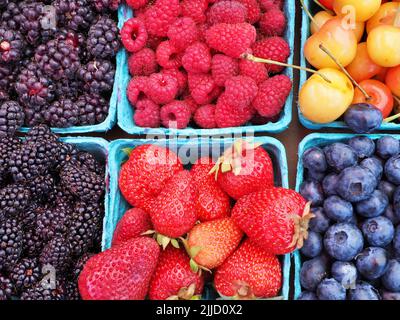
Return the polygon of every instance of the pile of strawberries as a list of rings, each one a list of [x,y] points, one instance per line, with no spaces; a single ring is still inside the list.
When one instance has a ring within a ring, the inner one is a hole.
[[[119,180],[119,188],[124,197],[135,208],[128,210],[118,224],[114,234],[111,248],[93,257],[88,261],[79,277],[79,288],[82,298],[95,300],[124,299],[136,300],[148,298],[157,300],[172,299],[200,299],[205,282],[212,282],[218,293],[225,298],[242,299],[275,297],[280,291],[282,283],[282,274],[280,262],[277,256],[291,252],[302,245],[303,239],[307,237],[308,220],[313,216],[309,212],[309,206],[301,195],[291,190],[274,187],[273,162],[263,147],[244,141],[236,141],[214,164],[208,156],[198,159],[189,170],[184,169],[181,159],[170,149],[154,145],[142,145],[132,150],[128,161],[122,165]]]
[[[285,63],[290,55],[290,47],[283,37],[286,27],[286,17],[282,10],[283,0],[157,0],[152,4],[147,0],[126,0],[127,4],[135,10],[136,17],[127,21],[121,31],[121,39],[127,51],[131,53],[129,60],[129,70],[132,77],[127,89],[127,96],[135,110],[134,121],[137,126],[157,128],[161,126],[180,129],[185,128],[193,121],[192,125],[202,128],[217,128],[241,126],[250,123],[258,125],[277,120],[293,85],[287,76],[280,74],[284,68],[277,65],[255,62],[249,56]]]

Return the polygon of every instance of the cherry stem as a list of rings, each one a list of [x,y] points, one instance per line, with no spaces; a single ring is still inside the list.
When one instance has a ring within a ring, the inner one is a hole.
[[[321,45],[320,43],[319,48],[327,54],[339,67],[346,76],[350,79],[354,86],[356,86],[362,93],[365,97],[367,101],[371,99],[371,95],[370,97],[367,92],[360,86],[348,72],[344,67],[328,49],[322,44]]]
[[[398,96],[393,95],[393,98],[395,101],[399,106],[400,108],[400,98],[396,97]]]
[[[400,118],[400,113],[396,114],[387,118],[386,118],[382,121],[385,123],[389,123],[399,118]]]
[[[314,18],[306,5],[305,6],[304,0],[300,0],[301,5],[303,9],[306,13],[311,21],[318,27],[319,30],[320,28],[320,26],[319,25]]]
[[[394,22],[394,26],[396,27],[400,27],[400,3],[397,9]]]
[[[246,59],[250,61],[256,62],[269,64],[281,66],[301,70],[312,73],[317,74],[322,78],[329,83],[331,83],[331,81],[324,75],[318,71],[308,68],[284,63],[268,59],[265,59],[253,56],[252,54],[248,54],[246,53],[242,55],[242,58]]]
[[[333,15],[336,14],[331,10],[329,9],[318,1],[319,0],[312,0],[325,11]]]

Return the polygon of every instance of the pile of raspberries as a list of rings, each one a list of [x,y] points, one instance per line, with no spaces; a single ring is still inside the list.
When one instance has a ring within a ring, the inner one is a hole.
[[[284,69],[280,66],[255,62],[248,59],[252,56],[282,62],[286,62],[290,54],[290,47],[283,37],[286,27],[286,18],[282,9],[284,0],[133,0],[126,0],[127,4],[134,9],[135,17],[126,22],[121,31],[121,39],[127,51],[131,54],[129,58],[129,70],[132,77],[127,89],[128,99],[135,110],[134,121],[137,126],[156,128],[162,126],[169,128],[183,129],[190,125],[206,129],[242,126],[248,124],[261,125],[278,119],[292,87],[292,82],[286,75],[280,74]]]

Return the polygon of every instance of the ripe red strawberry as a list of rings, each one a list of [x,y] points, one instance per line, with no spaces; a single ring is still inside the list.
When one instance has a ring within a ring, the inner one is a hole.
[[[242,238],[243,233],[239,227],[234,222],[231,218],[225,218],[204,222],[197,225],[190,231],[188,238],[184,243],[185,247],[191,258],[191,265],[193,270],[196,271],[199,267],[211,270],[219,266],[229,257],[239,244]]]
[[[128,161],[122,166],[119,179],[119,187],[123,195],[130,205],[140,208],[146,211],[150,209],[152,201],[155,199],[164,187],[167,180],[173,176],[177,172],[183,170],[182,162],[177,155],[172,151],[163,147],[154,145],[141,145],[132,150]]]
[[[140,237],[144,233],[152,228],[151,224],[150,217],[146,212],[141,209],[137,208],[132,208],[126,212],[122,218],[118,223],[114,232],[113,237],[112,245],[115,246],[134,238]]]
[[[212,171],[216,174],[219,184],[224,191],[234,199],[238,199],[243,196],[253,192],[273,187],[274,183],[273,165],[271,159],[266,151],[261,147],[242,140],[238,140],[231,146],[217,162]]]
[[[149,289],[149,298],[152,300],[179,300],[177,299],[187,300],[198,299],[202,292],[204,284],[204,277],[198,272],[196,273],[191,270],[189,263],[190,259],[187,254],[183,249],[178,249],[171,247],[161,252],[158,264],[155,272],[152,278]]]
[[[247,239],[241,245],[216,271],[214,281],[215,287],[220,295],[230,297],[242,299],[257,298],[268,298],[277,296],[282,284],[282,275],[280,262],[276,256],[268,253],[253,244]]]
[[[140,237],[128,241],[120,245],[107,250],[89,259],[79,276],[78,283],[79,289],[82,299],[87,300],[142,300],[146,297],[151,278],[157,265],[160,250],[155,240],[145,237]]]
[[[303,244],[303,240],[308,237],[308,224],[313,215],[309,213],[309,205],[303,197],[298,193],[292,190],[281,188],[270,188],[244,196],[237,201],[232,211],[232,218],[241,228],[253,242],[271,254],[285,254],[293,251],[296,247],[301,248]]]
[[[229,197],[218,185],[213,176],[209,175],[209,173],[212,169],[214,165],[213,160],[207,156],[196,161],[196,163],[192,166],[191,171],[192,176],[197,188],[197,194],[195,206],[198,218],[201,221],[207,221],[227,217],[230,212],[230,201]]]

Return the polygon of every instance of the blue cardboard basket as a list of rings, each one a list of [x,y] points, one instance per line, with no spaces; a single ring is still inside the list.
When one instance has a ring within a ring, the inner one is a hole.
[[[175,130],[164,128],[153,129],[136,126],[133,119],[134,111],[127,98],[126,89],[131,78],[129,74],[128,65],[128,54],[125,50],[122,56],[121,55],[123,68],[121,75],[118,80],[121,83],[117,86],[121,88],[117,114],[119,127],[130,134],[151,134],[155,132],[167,135],[173,134],[182,136],[185,135],[225,135],[234,133],[255,132],[261,132],[278,133],[283,131],[288,128],[292,118],[293,88],[287,99],[286,103],[278,121],[268,123],[264,125],[252,125],[237,127],[214,129],[197,129],[189,127],[185,129]],[[289,43],[291,50],[291,54],[288,60],[289,65],[293,63],[294,50],[295,20],[295,13],[296,9],[295,0],[286,0],[284,6],[284,8],[287,19],[287,29],[285,33],[285,38]],[[127,20],[133,16],[133,12],[128,6],[121,6],[119,13],[120,22]],[[287,67],[284,73],[293,80],[293,70]]]
[[[233,143],[234,139],[211,139],[199,138],[188,140],[179,139],[173,140],[117,140],[110,143],[110,148],[108,161],[110,176],[109,209],[106,212],[103,234],[103,250],[110,249],[114,230],[118,222],[124,214],[130,207],[119,191],[118,180],[121,165],[129,158],[123,150],[127,148],[133,148],[145,144],[156,144],[168,147],[176,151],[178,155],[190,155],[190,160],[183,164],[187,167],[197,159],[203,156],[209,155],[215,160],[220,156],[225,147],[229,147]],[[279,141],[274,138],[268,137],[256,137],[253,141],[257,143],[261,143],[263,148],[268,151],[273,162],[275,175],[275,185],[288,188],[288,174],[286,153],[284,147]],[[286,301],[289,297],[290,281],[290,277],[291,255],[289,254],[282,257],[283,275],[283,285],[281,294]]]
[[[344,121],[336,121],[325,124],[319,124],[311,121],[305,118],[298,107],[298,113],[300,121],[302,125],[309,129],[316,130],[324,128],[345,129],[349,129],[349,128]],[[301,41],[300,56],[301,54],[300,61],[302,67],[307,67],[308,65],[305,57],[303,48],[307,40],[311,34],[310,29],[311,21],[303,9],[302,11]],[[312,13],[316,13],[319,11],[323,10],[311,0],[304,0],[305,5],[309,8]],[[383,123],[379,130],[400,130],[400,124],[394,123]],[[304,84],[308,78],[308,73],[302,70],[301,69],[300,74],[299,90]]]

